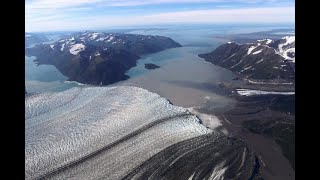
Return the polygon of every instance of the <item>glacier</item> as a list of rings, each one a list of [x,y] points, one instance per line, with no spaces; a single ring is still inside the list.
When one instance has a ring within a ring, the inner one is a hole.
[[[184,172],[186,179],[192,175],[194,179],[202,179],[202,177],[249,177],[252,171],[254,159],[253,154],[247,153],[243,158],[243,151],[248,151],[242,141],[232,140],[220,133],[207,128],[201,124],[199,119],[185,108],[174,106],[165,98],[141,88],[128,86],[117,86],[113,87],[77,87],[61,92],[54,92],[38,93],[27,95],[25,99],[25,175],[26,179],[113,179],[139,179],[143,178],[156,179],[163,177],[170,179]],[[187,156],[196,157],[193,161],[188,162],[191,158]],[[211,163],[211,166],[203,166],[203,163]],[[224,164],[230,164],[236,167],[229,167]],[[218,167],[220,172],[215,175]]]

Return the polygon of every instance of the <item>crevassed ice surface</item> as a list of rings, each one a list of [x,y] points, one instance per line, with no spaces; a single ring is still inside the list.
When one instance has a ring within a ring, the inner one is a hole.
[[[211,131],[200,124],[198,118],[190,113],[184,108],[171,105],[167,100],[156,94],[140,88],[127,86],[119,86],[117,87],[97,87],[73,88],[63,92],[40,93],[26,96],[25,101],[25,179],[35,179],[43,177],[57,179],[121,179],[133,169],[167,147],[184,140],[211,133]],[[61,167],[67,169],[60,172]]]

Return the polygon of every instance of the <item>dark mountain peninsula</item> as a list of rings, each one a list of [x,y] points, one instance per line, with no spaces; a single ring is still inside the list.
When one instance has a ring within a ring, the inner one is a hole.
[[[85,32],[75,33],[64,39],[59,40],[51,44],[44,44],[36,45],[35,47],[26,49],[26,56],[34,56],[38,57],[35,61],[38,65],[43,64],[53,65],[63,74],[68,77],[70,81],[76,81],[82,83],[96,85],[106,85],[130,78],[125,73],[131,68],[135,66],[137,61],[140,57],[140,55],[158,52],[170,48],[181,47],[180,44],[167,37],[161,36],[155,36],[115,33],[103,33],[89,32]]]

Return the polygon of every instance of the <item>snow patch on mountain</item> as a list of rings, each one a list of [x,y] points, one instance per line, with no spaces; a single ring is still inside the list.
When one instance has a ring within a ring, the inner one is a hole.
[[[252,46],[248,48],[247,55],[251,54],[251,52],[258,46]]]
[[[92,33],[90,37],[91,41],[92,40],[96,39],[99,34],[100,33]]]
[[[253,65],[249,66],[240,71],[241,72],[248,70],[253,67],[251,66]]]
[[[76,55],[80,52],[84,50],[86,46],[83,44],[82,43],[78,44],[72,45],[69,51],[71,54]]]
[[[286,37],[282,38],[286,40],[286,43],[283,45],[292,44],[294,41],[295,43],[295,36],[284,36]]]
[[[295,57],[292,57],[288,56],[288,53],[293,53],[294,55],[295,51],[295,47],[292,47],[291,44],[295,43],[295,36],[285,36],[285,37],[281,39],[285,41],[284,43],[280,43],[278,46],[278,50],[276,51],[277,53],[278,54],[285,58],[285,59],[290,60],[295,63]],[[289,47],[284,47],[287,46]]]
[[[256,51],[251,54],[258,54],[262,52],[262,48],[261,50]]]
[[[114,38],[114,36],[110,36],[108,40],[106,41],[110,41],[109,42],[113,40]]]
[[[63,51],[65,46],[65,44],[62,44],[61,47],[61,49],[59,50]]]
[[[100,38],[95,41],[103,41],[107,38],[101,37]]]
[[[290,57],[289,58],[288,53],[295,53],[295,48],[292,48],[285,50],[282,55],[285,59],[293,60],[291,61],[294,62],[295,62],[295,57]]]
[[[264,59],[263,58],[255,63],[257,63],[257,64],[262,62]]]

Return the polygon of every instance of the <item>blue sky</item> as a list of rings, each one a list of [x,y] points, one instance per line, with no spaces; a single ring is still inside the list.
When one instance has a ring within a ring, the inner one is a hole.
[[[110,28],[128,26],[151,25],[161,24],[198,23],[212,24],[227,23],[264,23],[268,24],[277,23],[294,23],[295,17],[294,0],[26,0],[25,10],[26,32],[46,31],[69,30],[88,30]]]

